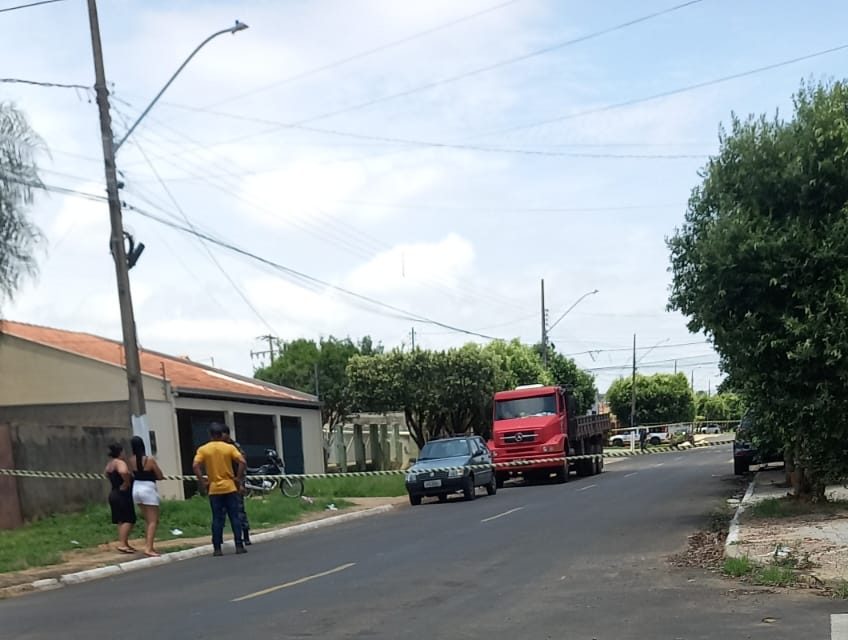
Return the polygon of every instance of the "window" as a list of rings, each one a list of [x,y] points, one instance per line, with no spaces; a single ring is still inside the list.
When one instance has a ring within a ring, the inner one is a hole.
[[[531,417],[555,415],[557,411],[557,403],[555,395],[551,394],[550,395],[540,396],[510,400],[505,400],[496,402],[495,411],[495,420],[507,420]]]

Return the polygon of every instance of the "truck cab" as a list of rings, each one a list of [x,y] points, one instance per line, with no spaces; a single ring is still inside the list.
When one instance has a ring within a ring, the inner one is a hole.
[[[494,397],[492,437],[488,444],[498,469],[497,479],[500,486],[511,475],[542,479],[554,474],[559,482],[568,481],[570,467],[568,455],[602,454],[602,431],[596,421],[577,420],[575,403],[565,388],[555,386],[529,385],[496,393]],[[602,463],[600,457],[593,459],[578,459],[574,465],[579,475],[590,475],[601,471]]]

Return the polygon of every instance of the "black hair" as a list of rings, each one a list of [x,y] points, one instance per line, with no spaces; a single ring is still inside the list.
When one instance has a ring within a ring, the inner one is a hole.
[[[230,432],[227,426],[220,423],[214,422],[209,425],[209,433],[212,438],[215,439],[222,437],[224,434]]]
[[[110,458],[116,458],[120,457],[120,456],[123,451],[123,446],[118,443],[112,443],[108,446],[109,454]]]
[[[131,440],[131,448],[136,460],[136,471],[140,472],[144,470],[143,465],[143,459],[146,453],[146,450],[144,440],[138,436],[133,436]]]

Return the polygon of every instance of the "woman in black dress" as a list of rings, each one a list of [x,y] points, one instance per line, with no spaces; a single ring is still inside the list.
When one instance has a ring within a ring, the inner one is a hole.
[[[105,473],[111,484],[111,491],[109,495],[109,501],[112,517],[112,523],[118,525],[118,551],[129,554],[137,552],[129,543],[129,535],[136,521],[136,516],[131,492],[132,476],[127,464],[123,458],[123,449],[120,444],[114,443],[109,446],[110,460],[105,469]]]

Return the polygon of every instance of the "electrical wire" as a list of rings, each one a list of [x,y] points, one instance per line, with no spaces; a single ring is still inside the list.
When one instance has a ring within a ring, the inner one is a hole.
[[[0,13],[4,13],[38,6],[43,5],[51,4],[64,1],[65,0],[40,0],[40,1],[4,8],[0,8]]]
[[[72,84],[37,81],[15,78],[0,78],[0,83],[9,83],[22,84],[53,88],[65,88],[90,91],[93,91],[93,87],[80,84]]]
[[[546,119],[485,132],[474,137],[486,137],[528,129],[572,119],[579,118],[639,104],[696,90],[750,76],[848,49],[848,43],[815,52],[740,72],[658,93],[643,97],[628,100],[604,106]]]
[[[563,354],[563,355],[571,357],[571,356],[617,352],[628,352],[632,351],[632,348],[623,347],[621,348],[599,349],[594,349],[585,351]],[[654,347],[638,347],[636,351],[648,350],[653,348],[658,349],[676,348],[679,347],[700,345],[701,346],[705,345],[705,341],[699,341],[695,342],[688,342],[663,345],[661,344]]]
[[[439,321],[395,306],[320,279],[256,254],[235,244],[216,237],[212,234],[147,211],[124,201],[123,206],[127,210],[171,228],[205,240],[231,252],[248,258],[294,278],[297,283],[307,282],[326,290],[331,290],[349,298],[363,302],[374,307],[392,312],[390,316],[408,321],[440,327],[455,332],[491,340],[497,340],[501,338],[477,332]],[[51,192],[81,197],[99,202],[107,201],[107,197],[67,188],[11,178],[10,181]]]
[[[202,238],[196,237],[210,260],[229,283],[244,303],[261,323],[274,335],[280,335],[257,308],[220,262]],[[149,167],[156,177],[163,190],[186,224],[196,233],[197,229],[185,212],[170,189],[161,177],[159,173],[137,140],[130,141],[146,159]]]
[[[507,7],[520,0],[510,0],[461,17],[400,39],[324,64],[279,80],[207,105],[207,107],[215,107],[266,91],[352,62],[433,34],[446,29]]]
[[[303,124],[325,119],[365,108],[378,104],[456,82],[471,77],[520,62],[609,34],[703,2],[703,0],[689,0],[689,1],[584,35],[557,43],[520,55],[509,58],[458,74],[420,85],[406,90],[383,96],[300,120],[295,124]]]
[[[317,217],[326,223],[318,227],[308,221],[290,220],[292,224],[322,240],[329,239],[348,251],[366,259],[373,257],[368,253],[363,253],[359,244],[371,245],[373,251],[378,252],[393,249],[390,245],[371,237],[347,223],[332,219],[323,212],[318,212]],[[519,306],[516,302],[493,294],[479,294],[474,290],[459,285],[451,286],[435,278],[417,279],[424,284],[429,284],[446,291],[454,296],[459,288],[464,295],[485,301],[485,297],[499,305],[508,307]],[[193,173],[199,180],[263,213],[271,218],[276,219],[276,213],[257,203],[249,201],[235,193],[239,186],[231,181],[229,185],[218,180],[214,182],[201,173]],[[160,158],[168,164],[180,168],[164,154]],[[348,240],[347,235],[352,235],[358,244],[354,244]],[[180,136],[192,140],[178,131],[174,131]],[[159,124],[171,130],[167,125]],[[129,103],[121,100],[124,105]]]

